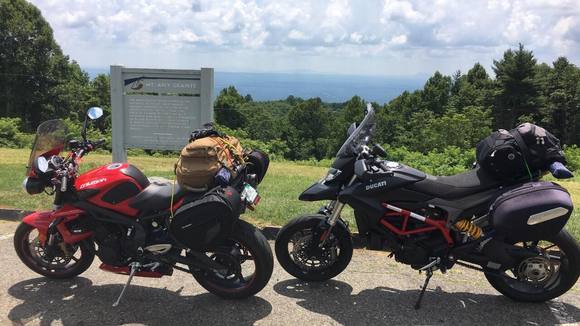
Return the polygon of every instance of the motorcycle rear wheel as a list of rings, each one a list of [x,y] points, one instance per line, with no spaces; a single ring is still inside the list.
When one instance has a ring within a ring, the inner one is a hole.
[[[498,291],[513,300],[525,302],[543,302],[560,296],[574,286],[580,275],[580,248],[574,238],[565,230],[561,230],[555,237],[539,241],[528,241],[520,244],[531,250],[537,250],[541,253],[535,257],[531,257],[521,261],[514,269],[504,271],[500,273],[485,273],[488,282]]]
[[[312,235],[314,230],[324,222],[326,218],[322,215],[308,215],[295,218],[286,224],[280,231],[276,239],[275,246],[276,257],[281,265],[288,273],[297,278],[307,281],[326,281],[340,274],[348,265],[352,257],[353,251],[352,239],[348,230],[338,223],[333,228],[326,245],[323,248],[317,249],[315,253],[311,252],[311,241],[317,241],[313,245],[318,247],[318,241],[313,239]]]
[[[197,270],[190,267],[191,273],[200,285],[210,292],[225,299],[240,299],[249,297],[261,291],[267,284],[273,272],[273,255],[269,243],[263,234],[251,224],[240,219],[234,227],[234,231],[222,245],[209,252],[204,253],[211,259],[227,267],[227,270],[219,271]]]
[[[60,246],[56,255],[48,253],[46,246],[41,246],[38,236],[34,236],[34,231],[38,232],[36,228],[25,223],[21,223],[16,230],[14,237],[14,244],[15,250],[21,261],[28,267],[35,272],[49,278],[58,279],[66,279],[74,277],[86,271],[91,265],[95,257],[94,248],[90,248],[90,242],[82,241],[74,245],[69,245],[62,242],[56,245]]]

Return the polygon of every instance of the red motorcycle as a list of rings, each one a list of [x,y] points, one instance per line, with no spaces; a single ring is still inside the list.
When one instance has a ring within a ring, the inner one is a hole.
[[[198,192],[189,191],[166,179],[149,179],[135,166],[125,163],[114,163],[102,166],[79,175],[79,163],[82,158],[104,142],[86,140],[87,118],[94,120],[102,116],[103,110],[95,107],[88,109],[82,132],[82,141],[72,140],[68,142],[71,152],[65,157],[58,156],[66,144],[66,127],[61,120],[46,121],[39,126],[28,164],[27,175],[23,185],[29,195],[44,192],[55,195],[53,211],[39,211],[26,216],[16,230],[14,238],[15,250],[23,263],[37,273],[54,279],[71,278],[87,270],[97,255],[102,262],[100,269],[130,276],[114,306],[118,305],[133,276],[156,277],[171,275],[174,269],[190,273],[208,291],[225,298],[245,298],[258,292],[269,282],[273,269],[273,256],[269,245],[263,234],[250,224],[238,218],[247,206],[253,208],[259,199],[255,188],[264,175],[256,177],[251,166],[240,166],[234,179],[226,185]]]

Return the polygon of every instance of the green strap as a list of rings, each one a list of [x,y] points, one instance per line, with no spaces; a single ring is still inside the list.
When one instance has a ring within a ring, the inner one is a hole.
[[[170,222],[172,221],[173,217],[173,205],[174,201],[175,185],[176,177],[173,178],[172,186],[172,190],[170,204]]]
[[[533,181],[533,177],[528,165],[527,161],[524,156],[524,161],[528,174],[530,178],[530,181]]]

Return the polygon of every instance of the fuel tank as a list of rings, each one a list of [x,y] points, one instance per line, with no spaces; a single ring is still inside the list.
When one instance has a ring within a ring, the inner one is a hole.
[[[350,186],[343,189],[338,196],[339,201],[348,204],[356,210],[361,211],[376,221],[383,215],[384,211],[382,203],[386,202],[395,203],[408,203],[401,207],[411,209],[406,205],[426,201],[432,197],[406,189],[404,187],[426,178],[426,174],[420,171],[402,164],[392,162],[394,166],[391,166],[386,169],[365,175],[364,180],[359,180]]]
[[[145,175],[138,169],[134,166],[126,163],[113,163],[93,169],[82,174],[75,180],[75,188],[80,199],[101,207],[109,209],[130,216],[136,216],[138,211],[128,205],[129,200],[138,194],[149,185],[149,181]]]

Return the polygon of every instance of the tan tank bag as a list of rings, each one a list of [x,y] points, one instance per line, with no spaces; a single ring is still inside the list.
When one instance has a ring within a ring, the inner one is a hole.
[[[213,186],[214,177],[221,167],[225,167],[229,169],[233,177],[235,177],[235,167],[240,164],[243,164],[243,150],[238,139],[230,136],[224,137],[207,137],[198,139],[186,145],[182,150],[178,161],[175,166],[175,171],[177,182],[182,186],[191,190],[202,190]]]

